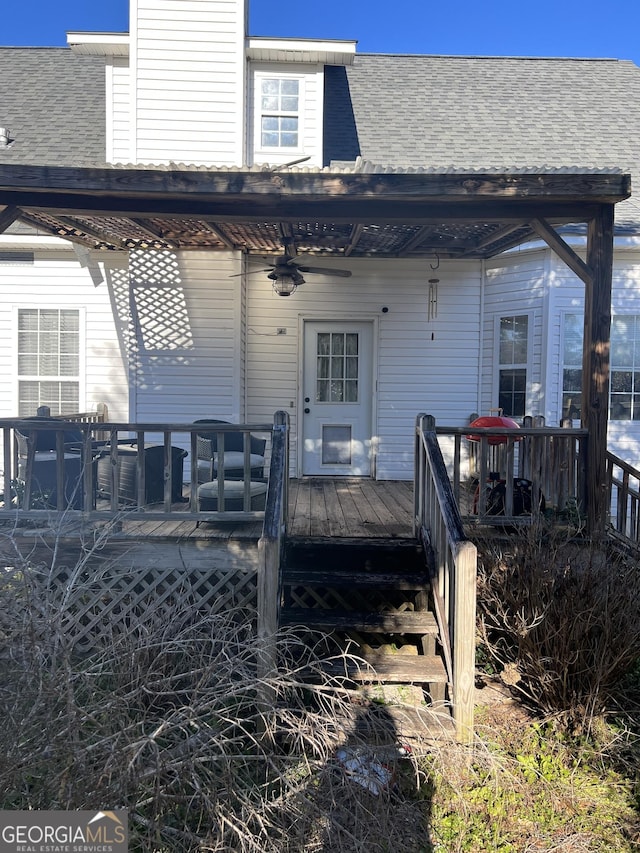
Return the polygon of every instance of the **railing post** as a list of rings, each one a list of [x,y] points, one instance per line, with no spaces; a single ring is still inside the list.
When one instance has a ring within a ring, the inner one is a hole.
[[[457,738],[462,743],[470,743],[473,739],[474,700],[475,688],[475,642],[476,620],[477,549],[471,541],[460,542],[456,555],[454,554],[456,570],[454,594],[454,611],[453,628],[454,638],[452,643],[453,659],[453,706]]]

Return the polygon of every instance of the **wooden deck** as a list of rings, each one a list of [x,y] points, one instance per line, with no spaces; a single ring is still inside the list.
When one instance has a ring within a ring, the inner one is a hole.
[[[290,481],[288,534],[292,536],[346,538],[413,538],[413,483],[409,481],[376,481],[366,478],[333,478],[315,477]]]

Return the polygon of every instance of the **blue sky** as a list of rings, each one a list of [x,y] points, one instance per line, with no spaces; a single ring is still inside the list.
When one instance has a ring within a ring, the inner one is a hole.
[[[251,0],[250,31],[253,35],[356,39],[359,52],[501,55],[614,57],[633,60],[640,65],[640,0],[538,0],[533,4],[518,3],[513,0],[451,0],[437,3],[426,0],[323,0],[322,4],[296,0]],[[66,31],[124,31],[128,29],[128,0],[2,0],[2,14],[0,18],[0,45],[63,45]]]

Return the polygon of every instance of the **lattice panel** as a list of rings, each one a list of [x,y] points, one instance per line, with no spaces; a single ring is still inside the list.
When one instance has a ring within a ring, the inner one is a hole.
[[[249,570],[222,571],[189,569],[171,569],[137,570],[112,568],[95,573],[78,573],[60,569],[53,576],[29,578],[41,594],[46,585],[47,604],[60,622],[61,633],[75,651],[91,651],[115,635],[129,632],[143,614],[167,622],[187,607],[196,617],[223,612],[233,608],[248,608],[255,611],[257,603],[256,572]]]

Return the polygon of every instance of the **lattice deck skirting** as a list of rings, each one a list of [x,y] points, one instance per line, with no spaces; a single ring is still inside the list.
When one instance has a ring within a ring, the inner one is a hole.
[[[59,568],[49,572],[43,569],[27,569],[4,575],[1,582],[12,584],[17,609],[29,602],[42,614],[45,610],[54,625],[58,626],[55,641],[74,653],[89,653],[107,645],[120,635],[129,634],[150,624],[167,624],[178,615],[183,619],[185,613],[193,614],[193,620],[233,609],[256,614],[256,572],[252,569],[219,570],[187,569],[128,569],[111,567],[94,571],[84,571]],[[0,634],[4,633],[3,619],[0,614]],[[10,624],[17,624],[14,616]]]

